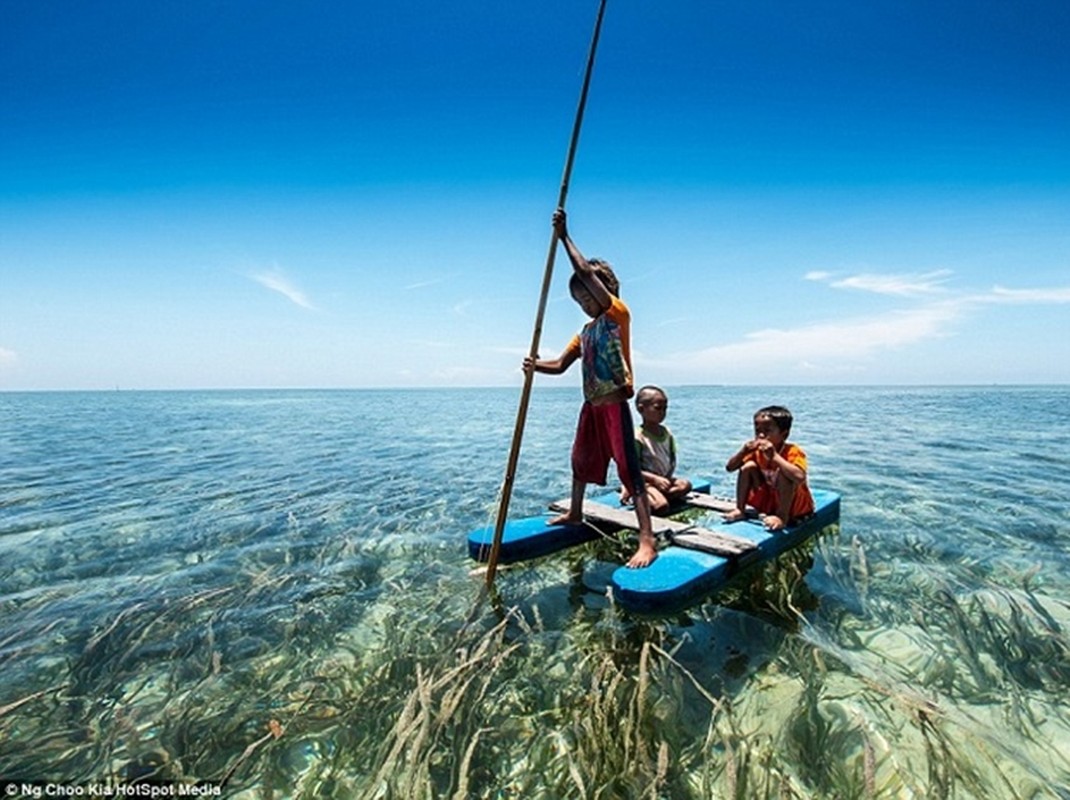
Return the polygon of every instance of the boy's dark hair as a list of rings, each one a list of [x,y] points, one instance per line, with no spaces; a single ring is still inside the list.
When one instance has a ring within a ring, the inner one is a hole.
[[[667,394],[660,387],[653,385],[645,385],[638,390],[636,394],[635,401],[637,407],[640,407],[642,403],[646,402],[649,398],[644,396],[645,395],[656,393],[660,395],[667,400]]]
[[[620,297],[620,283],[609,263],[601,259],[594,258],[587,260],[593,272],[612,295],[616,297]],[[574,271],[569,280],[570,293],[577,288],[586,288],[581,278]]]
[[[587,261],[591,266],[608,291],[616,297],[620,297],[620,282],[612,268],[608,262],[599,258],[592,258]]]
[[[771,419],[785,436],[789,435],[792,427],[793,419],[791,412],[785,407],[776,405],[771,405],[759,409],[754,415],[755,420],[761,417],[765,417]]]

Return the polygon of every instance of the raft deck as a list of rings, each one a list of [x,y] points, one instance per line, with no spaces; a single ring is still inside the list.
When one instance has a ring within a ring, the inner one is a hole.
[[[812,489],[816,510],[810,517],[780,531],[768,531],[757,515],[729,524],[714,513],[703,516],[701,526],[665,517],[652,517],[652,526],[656,536],[669,544],[659,550],[658,558],[646,568],[631,569],[623,566],[613,572],[610,584],[613,598],[621,607],[639,614],[666,614],[682,609],[720,588],[745,567],[771,560],[839,521],[840,495],[828,490]],[[550,515],[508,520],[503,532],[499,563],[506,564],[544,556],[622,529],[637,530],[638,522],[634,510],[620,505],[617,494],[610,493],[584,501],[584,523],[549,526]],[[730,501],[711,496],[709,481],[699,481],[685,502],[670,511],[677,514],[690,508],[724,513],[734,507]],[[469,556],[478,561],[488,561],[494,527],[485,527],[468,534]],[[568,507],[567,499],[550,505],[559,513]]]
[[[510,564],[551,554],[567,548],[588,542],[623,528],[632,527],[628,521],[622,524],[590,519],[581,524],[549,525],[550,514],[538,516],[507,520],[503,532],[499,555],[499,564]],[[488,560],[493,539],[494,525],[473,530],[467,537],[469,556],[482,563]],[[619,508],[623,512],[627,511],[619,505],[618,494],[607,493],[592,500],[602,506]],[[693,484],[693,494],[709,494],[711,484],[707,481],[698,481]],[[675,514],[687,509],[686,504],[674,508]]]
[[[715,533],[749,541],[754,546],[736,555],[710,552],[679,546],[680,542],[660,550],[657,559],[647,567],[638,569],[618,568],[612,573],[611,584],[614,599],[623,608],[639,614],[663,614],[681,610],[722,587],[741,570],[752,565],[770,561],[839,522],[840,496],[835,492],[812,488],[816,512],[803,521],[778,531],[768,531],[760,519],[752,518],[733,523],[718,521],[706,526]]]

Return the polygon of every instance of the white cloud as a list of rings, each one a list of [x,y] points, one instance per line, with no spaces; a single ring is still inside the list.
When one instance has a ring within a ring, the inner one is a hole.
[[[834,288],[851,289],[881,294],[907,297],[911,296],[928,295],[944,291],[943,283],[951,276],[950,270],[936,270],[927,273],[915,274],[875,274],[863,273],[838,279],[831,273],[823,271],[812,271],[805,276],[809,280],[826,282]]]
[[[661,360],[666,367],[722,375],[738,374],[742,370],[766,372],[788,369],[853,369],[861,362],[884,351],[912,346],[932,339],[953,335],[956,323],[970,316],[982,305],[1061,304],[1070,302],[1070,286],[1039,289],[1012,289],[996,287],[989,292],[952,297],[878,315],[807,325],[794,328],[767,328],[746,334],[741,340]],[[942,271],[914,276],[887,276],[887,281],[879,280],[880,276],[870,276],[852,288],[865,285],[876,291],[882,286],[887,293],[905,295],[921,293],[926,285],[934,288],[947,274]],[[890,291],[893,286],[899,286],[901,291]]]
[[[440,284],[444,282],[444,278],[437,278],[433,279],[430,279],[409,284],[403,287],[406,290],[413,290],[420,289]]]
[[[302,290],[295,286],[277,267],[276,268],[268,272],[252,274],[250,278],[265,287],[282,295],[298,306],[310,310],[317,310]]]
[[[18,359],[16,352],[0,346],[0,369],[14,365]]]
[[[678,326],[691,321],[692,317],[688,316],[680,316],[677,317],[666,319],[656,322],[653,327],[660,328]]]
[[[809,325],[792,329],[770,328],[752,332],[739,341],[702,350],[673,359],[673,366],[734,375],[749,365],[759,365],[763,370],[804,365],[811,370],[818,364],[865,358],[880,350],[899,348],[947,334],[949,326],[962,315],[962,307],[956,303],[942,303],[870,317]]]
[[[1010,289],[996,285],[988,295],[975,298],[979,301],[1014,304],[1036,303],[1045,304],[1060,304],[1070,302],[1070,287],[1060,287],[1048,289]]]

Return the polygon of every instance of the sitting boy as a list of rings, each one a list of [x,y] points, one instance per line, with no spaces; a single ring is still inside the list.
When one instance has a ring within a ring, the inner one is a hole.
[[[807,483],[807,460],[804,451],[796,445],[788,442],[793,419],[789,410],[781,406],[768,406],[757,411],[754,416],[755,438],[744,443],[726,464],[726,470],[730,472],[738,470],[736,493],[736,509],[724,515],[727,522],[734,522],[745,518],[748,505],[764,516],[765,527],[770,530],[778,530],[814,512],[814,502]]]
[[[666,514],[673,502],[683,498],[691,491],[692,485],[687,479],[676,476],[676,443],[670,429],[663,424],[667,414],[668,400],[664,391],[657,386],[643,386],[636,395],[636,406],[642,420],[641,428],[636,432],[636,445],[641,470],[651,513],[657,515]],[[621,498],[623,503],[632,499],[625,489]]]

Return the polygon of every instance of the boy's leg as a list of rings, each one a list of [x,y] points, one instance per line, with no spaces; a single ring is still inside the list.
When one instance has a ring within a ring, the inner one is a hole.
[[[651,514],[657,516],[667,511],[671,505],[668,497],[660,491],[652,486],[647,485],[646,490],[649,510]]]
[[[745,519],[747,500],[753,489],[757,488],[761,478],[760,470],[754,462],[748,462],[741,467],[737,475],[736,486],[736,509],[725,514],[724,518],[726,522],[733,522]]]
[[[693,487],[691,482],[684,478],[674,477],[667,496],[668,501],[677,500],[686,497],[692,490]]]
[[[577,524],[583,522],[583,502],[586,489],[586,483],[574,477],[572,481],[572,486],[569,511],[558,516],[550,520],[548,524],[554,525],[565,524]]]
[[[777,510],[775,517],[766,517],[766,527],[772,530],[779,530],[785,527],[789,522],[794,499],[798,485],[785,476],[781,470],[776,484]]]
[[[646,567],[657,558],[656,541],[653,532],[649,504],[645,490],[641,490],[636,493],[636,513],[639,524],[639,545],[636,552],[627,563],[628,568],[639,568]]]
[[[634,430],[630,411],[626,402],[615,405],[616,414],[609,412],[604,419],[608,424],[604,429],[608,437],[613,459],[616,463],[619,477],[627,490],[634,496],[636,514],[639,526],[639,547],[627,563],[628,568],[646,567],[657,558],[656,543],[652,527],[650,503],[634,443]]]
[[[599,482],[598,474],[602,474],[601,483],[605,483],[604,477],[609,458],[608,454],[603,454],[598,437],[596,415],[591,405],[585,402],[581,408],[571,454],[572,470],[573,475],[569,511],[550,520],[548,524],[577,524],[583,521],[583,502],[588,480]]]

